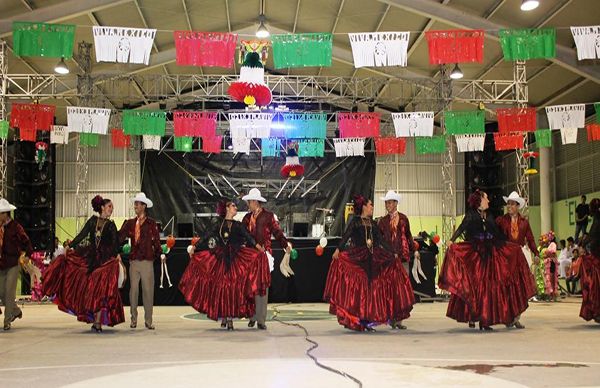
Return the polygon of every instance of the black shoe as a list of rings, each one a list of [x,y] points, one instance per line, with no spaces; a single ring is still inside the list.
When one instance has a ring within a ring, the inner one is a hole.
[[[469,328],[475,328],[475,322],[469,321],[468,324]]]
[[[229,330],[233,331],[234,329],[233,322],[230,318],[230,320],[227,320],[226,325],[228,332]]]
[[[94,323],[91,328],[91,330],[96,332],[97,333],[101,333],[102,331],[102,329],[101,324],[98,324]]]
[[[248,327],[253,328],[255,326],[256,322],[257,321],[251,320],[248,323]]]
[[[227,324],[226,318],[225,320],[224,318],[221,322],[221,328],[226,328]]]
[[[377,331],[373,328],[368,326],[365,326],[364,329],[364,331],[372,333]]]
[[[23,315],[21,310],[19,313],[19,314],[12,317],[11,322],[13,322],[17,319],[21,319]]]
[[[155,330],[155,329],[154,325],[145,323],[145,327],[149,330]]]
[[[493,328],[489,326],[483,326],[480,322],[479,327],[480,331],[493,331]]]
[[[267,330],[267,328],[266,324],[264,324],[258,323],[257,326],[258,329],[261,330]]]
[[[130,329],[131,328],[133,329],[137,327],[137,323],[138,322],[132,321],[130,325]]]
[[[11,328],[11,324],[9,323],[5,323],[3,327],[3,330],[6,331],[10,330]]]

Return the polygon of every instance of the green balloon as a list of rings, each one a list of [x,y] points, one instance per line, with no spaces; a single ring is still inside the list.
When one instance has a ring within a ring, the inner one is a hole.
[[[168,244],[164,244],[161,246],[163,254],[167,254],[171,251],[170,250],[167,245]]]
[[[429,234],[432,239],[437,233],[435,231],[431,231]]]
[[[292,249],[290,253],[290,257],[292,260],[296,260],[298,257],[298,251],[296,249]]]
[[[122,252],[125,254],[129,254],[131,251],[131,245],[129,244],[125,244],[122,248]]]

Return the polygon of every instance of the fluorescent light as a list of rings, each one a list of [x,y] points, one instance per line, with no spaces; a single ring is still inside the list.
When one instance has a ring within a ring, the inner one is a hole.
[[[270,35],[270,33],[266,27],[265,23],[266,17],[262,14],[260,15],[259,16],[259,26],[256,32],[256,37],[259,38],[263,39],[264,38],[268,38]]]
[[[539,0],[522,0],[521,9],[523,11],[530,11],[536,9],[539,5]]]
[[[67,74],[70,72],[69,69],[66,64],[63,57],[57,64],[54,69],[55,72],[59,74]]]
[[[450,77],[452,79],[459,79],[463,78],[464,75],[462,71],[459,67],[457,63],[452,71],[451,70]]]

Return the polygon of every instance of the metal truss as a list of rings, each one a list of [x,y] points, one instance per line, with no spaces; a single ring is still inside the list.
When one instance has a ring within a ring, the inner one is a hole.
[[[523,155],[529,151],[528,132],[523,133],[524,139],[524,145],[522,149],[517,149],[515,153],[517,173],[517,191],[521,197],[525,199],[525,205],[522,211],[524,216],[528,215],[529,207],[529,177],[526,173],[528,166],[528,160]],[[516,61],[513,66],[513,70],[515,83],[515,89],[516,105],[519,107],[527,107],[528,97],[528,90],[526,70],[526,61]]]
[[[8,89],[7,74],[8,76],[7,46],[5,40],[0,40],[0,120],[7,120],[6,93]],[[0,197],[6,198],[7,194],[7,151],[8,153],[7,147],[8,139],[0,139]]]
[[[191,178],[193,191],[202,191],[212,196],[223,197],[223,196],[236,197],[241,193],[246,193],[252,188],[259,188],[262,194],[272,198],[279,199],[302,198],[309,194],[317,194],[320,180],[308,180],[303,177],[296,180],[286,179],[255,179],[226,177],[223,175],[214,175],[208,174],[205,176],[198,176]]]
[[[266,75],[264,80],[273,93],[273,103],[282,104],[294,102],[317,103],[329,103],[334,105],[349,106],[355,104],[380,105],[395,108],[409,104],[432,103],[439,99],[437,86],[440,82],[429,79],[411,79],[376,77],[360,78],[329,76]],[[104,99],[104,106],[115,105],[110,101],[140,102],[144,104],[163,102],[171,99],[180,102],[232,102],[227,92],[230,85],[238,80],[238,75],[200,75],[134,74],[128,75],[96,74],[91,76],[93,85],[92,94],[97,100]],[[78,77],[70,75],[64,76],[54,75],[17,74],[8,76],[8,88],[6,96],[10,99],[32,99],[81,97],[80,88],[74,86],[70,90],[67,85],[78,85]],[[453,80],[453,98],[463,102],[505,104],[515,104],[515,80]]]
[[[88,177],[89,167],[88,163],[89,157],[89,148],[82,144],[79,138],[76,150],[76,224],[77,231],[81,229],[87,220],[89,207],[88,198]],[[80,106],[91,107],[93,102],[93,82],[91,78],[91,44],[84,42],[80,42],[78,49],[78,61],[84,73],[77,78],[77,89]]]
[[[456,155],[456,150],[453,136],[446,136],[446,142],[447,150],[442,156],[442,174],[443,186],[442,209],[442,240],[445,244],[451,237],[455,230],[457,209],[456,202],[456,171],[455,167]],[[448,70],[445,66],[441,66],[440,74],[441,75],[438,87],[439,98],[440,104],[438,113],[449,107],[452,101],[453,82],[450,81]],[[446,133],[443,115],[441,115],[440,121],[442,129],[442,133]],[[445,245],[443,245],[443,250],[445,253]]]

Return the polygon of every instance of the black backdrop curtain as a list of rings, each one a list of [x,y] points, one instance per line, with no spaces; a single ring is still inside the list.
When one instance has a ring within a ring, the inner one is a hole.
[[[208,173],[215,179],[219,179],[223,175],[228,178],[255,179],[282,179],[279,172],[285,161],[285,157],[269,158],[261,158],[261,154],[255,152],[248,155],[239,155],[234,158],[231,152],[209,155],[199,152],[183,153],[166,150],[161,154],[157,151],[141,151],[142,189],[155,205],[152,211],[152,216],[164,225],[173,217],[181,214],[214,212],[219,197],[213,186],[206,186],[215,195],[212,197],[197,185],[192,185],[192,179],[187,173],[197,177],[205,177]],[[305,176],[307,180],[318,180],[339,162],[344,161],[336,168],[327,174],[318,186],[318,192],[309,194],[300,199],[302,192],[300,187],[289,200],[284,194],[278,199],[274,198],[275,194],[265,194],[263,188],[261,191],[268,202],[265,207],[277,214],[281,220],[288,213],[308,213],[309,224],[314,222],[318,214],[315,208],[333,208],[336,219],[331,231],[332,235],[342,235],[344,208],[346,203],[351,201],[352,194],[361,194],[373,199],[375,172],[375,153],[366,153],[364,157],[336,158],[334,153],[326,153],[323,158],[300,158],[305,168]],[[243,212],[248,208],[240,199],[238,211]],[[224,195],[232,198],[236,195],[230,188]],[[248,192],[251,187],[244,187],[239,197]],[[291,181],[288,186],[292,186],[297,179]]]

